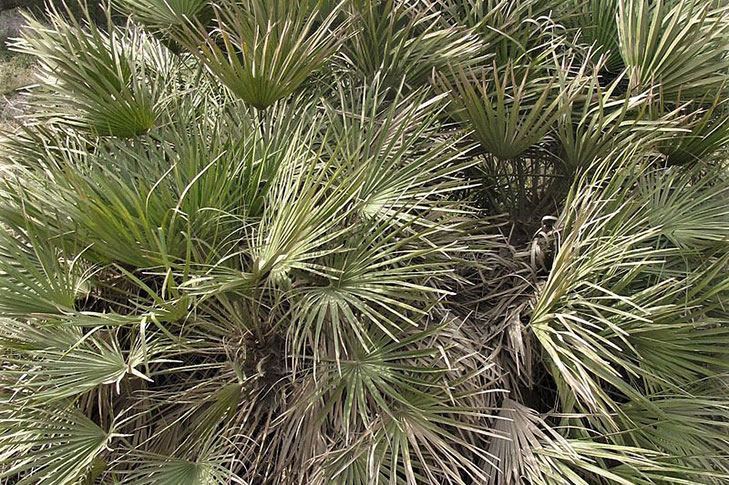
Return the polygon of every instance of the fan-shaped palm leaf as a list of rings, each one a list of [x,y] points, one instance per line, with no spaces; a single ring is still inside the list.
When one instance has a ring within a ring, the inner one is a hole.
[[[183,34],[189,21],[205,25],[212,19],[212,9],[208,0],[114,0],[114,5],[127,14],[132,16],[146,26],[152,32],[159,36],[176,50],[181,47],[175,43],[175,38]]]
[[[55,7],[50,9],[51,28],[31,18],[22,40],[13,45],[18,51],[33,55],[41,60],[40,80],[48,95],[40,96],[39,101],[47,105],[48,116],[74,126],[88,129],[100,134],[127,137],[146,132],[155,124],[160,113],[166,83],[149,58],[150,44],[155,44],[148,35],[132,29],[118,30],[109,22],[109,32],[104,32],[87,18],[85,26],[73,17],[68,21]]]
[[[48,235],[29,223],[29,227],[0,226],[0,311],[5,316],[25,316],[37,314],[57,315],[73,311],[76,301],[86,296],[89,289],[89,279],[93,273],[92,268],[77,259],[58,250],[58,244],[48,240]]]
[[[664,95],[673,98],[680,94],[686,97],[714,94],[725,82],[724,73],[729,65],[727,54],[729,47],[729,23],[726,16],[726,7],[716,7],[714,2],[707,0],[660,1],[649,3],[638,0],[619,0],[618,26],[621,54],[626,65],[631,69],[631,84],[647,90],[660,85],[660,90]]]
[[[426,83],[430,77],[433,69],[442,70],[451,65],[468,66],[478,63],[483,56],[483,48],[476,36],[460,26],[439,28],[437,20],[439,13],[429,13],[417,5],[395,0],[365,2],[352,8],[352,27],[357,33],[344,44],[343,53],[356,72],[368,81],[378,73],[382,84],[388,87],[398,87],[404,80],[411,87],[417,87]]]
[[[12,411],[12,404],[6,401],[0,416],[0,435],[2,439],[0,446],[0,461],[4,467],[0,477],[16,477],[15,483],[21,485],[42,482],[64,485],[76,484],[80,480],[85,479],[99,456],[110,448],[111,442],[119,436],[113,430],[105,431],[87,418],[72,410],[43,406],[38,408],[26,407],[17,407]]]
[[[723,228],[724,210],[710,208],[716,203],[711,196],[701,197],[703,190],[718,190],[699,185],[690,189],[699,202],[693,210],[686,210],[685,199],[671,188],[672,177],[646,183],[651,189],[639,190],[644,180],[639,170],[623,169],[620,175],[608,181],[605,188],[589,186],[575,198],[572,207],[580,207],[568,220],[569,234],[563,241],[552,272],[533,314],[531,325],[550,358],[553,372],[574,394],[578,407],[599,415],[608,423],[613,421],[608,415],[619,410],[620,395],[641,403],[641,388],[676,391],[685,385],[711,376],[722,359],[720,348],[706,346],[707,339],[722,339],[726,329],[715,327],[715,319],[724,317],[715,299],[726,290],[728,282],[720,274],[727,258],[712,259],[710,265],[696,265],[693,272],[687,272],[684,260],[695,256],[703,238],[681,240],[671,223],[692,218],[696,209],[717,224],[716,234],[705,240],[724,244]],[[662,237],[681,242],[680,246],[660,244]],[[670,222],[661,216],[664,210],[672,211]],[[616,391],[607,393],[602,383],[609,383]],[[649,203],[653,197],[660,197],[661,203]]]
[[[541,142],[561,115],[566,112],[574,96],[571,89],[560,89],[559,84],[544,64],[549,63],[553,53],[548,49],[543,55],[541,63],[520,66],[510,63],[502,70],[495,63],[492,70],[482,73],[479,78],[462,70],[455,75],[455,80],[452,84],[445,76],[441,76],[442,87],[452,92],[452,102],[453,116],[466,127],[472,129],[475,137],[486,151],[502,159],[512,159]],[[560,67],[567,73],[571,68],[568,63]]]
[[[323,8],[318,1],[308,0],[302,2],[250,0],[242,1],[226,0],[214,5],[215,29],[204,37],[204,41],[200,43],[202,25],[189,27],[179,41],[199,56],[208,69],[236,95],[250,105],[259,109],[267,108],[277,101],[290,95],[337,50],[344,38],[343,25],[336,25],[335,21],[341,8],[335,8],[321,21],[316,14]]]

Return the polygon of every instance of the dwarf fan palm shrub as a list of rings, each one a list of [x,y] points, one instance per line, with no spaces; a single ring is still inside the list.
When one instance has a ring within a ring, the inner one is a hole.
[[[729,16],[723,1],[701,0],[634,1],[482,0],[113,0],[101,25],[93,22],[87,8],[48,4],[47,19],[32,19],[12,48],[38,58],[37,83],[24,92],[29,115],[0,141],[0,484],[338,485],[652,485],[729,484],[729,309],[729,174],[726,167]]]

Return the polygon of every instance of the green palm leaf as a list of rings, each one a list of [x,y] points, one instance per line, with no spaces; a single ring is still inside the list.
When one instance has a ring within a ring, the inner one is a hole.
[[[606,57],[604,67],[610,72],[619,73],[625,66],[621,56],[619,46],[617,17],[619,0],[590,0],[586,2],[574,2],[569,6],[576,10],[570,13],[567,24],[574,29],[579,29],[581,34],[581,40],[588,45],[594,45],[597,49],[596,54]]]
[[[181,47],[176,43],[175,38],[184,34],[185,28],[190,21],[198,22],[204,25],[211,21],[212,13],[208,0],[114,0],[113,4],[126,14],[130,15],[143,24],[152,32],[158,36],[176,51]]]
[[[461,70],[454,75],[455,80],[452,84],[445,76],[440,76],[442,88],[451,91],[453,116],[468,129],[472,129],[474,135],[485,151],[506,160],[515,158],[542,141],[559,117],[565,113],[573,98],[572,89],[561,89],[547,66],[554,53],[551,47],[541,53],[542,61],[521,65],[510,62],[504,69],[496,65],[479,75]],[[562,69],[569,69],[567,64]]]
[[[656,219],[665,210],[671,211],[671,222],[693,218],[693,211],[681,212],[682,197],[670,189],[672,177],[663,178],[650,184],[648,195],[639,190],[634,194],[625,187],[640,187],[645,181],[639,170],[623,169],[618,176],[606,180],[605,189],[589,185],[576,195],[572,207],[580,207],[566,221],[572,232],[563,241],[552,271],[532,317],[532,327],[549,356],[553,371],[563,384],[573,391],[578,408],[586,410],[611,423],[610,413],[619,412],[620,395],[631,400],[642,401],[641,388],[678,392],[685,385],[713,375],[722,360],[720,347],[704,346],[705,339],[721,341],[724,329],[715,325],[715,318],[724,318],[714,299],[728,287],[719,269],[726,264],[725,258],[711,259],[711,265],[695,265],[692,272],[686,271],[685,258],[694,257],[703,240],[682,240],[669,223]],[[713,198],[700,199],[704,186],[691,187],[692,194],[707,205],[707,216],[718,222],[724,218],[723,210],[712,211]],[[649,204],[654,191],[661,194],[662,203],[653,205]],[[660,244],[663,237],[680,242],[680,246]],[[602,382],[610,383],[616,391],[608,395]],[[601,216],[586,214],[595,209]],[[692,241],[700,245],[686,247]],[[563,404],[570,409],[569,400]]]
[[[700,97],[708,93],[713,95],[724,82],[724,72],[729,65],[726,53],[729,46],[729,24],[726,19],[725,7],[715,7],[713,2],[706,0],[659,1],[654,3],[631,0],[621,0],[619,4],[618,27],[621,54],[625,63],[631,70],[631,84],[648,90],[660,84],[660,92],[672,98],[679,94]]]
[[[172,457],[142,454],[135,455],[132,461],[133,469],[129,474],[124,474],[124,482],[136,485],[220,485],[229,484],[246,485],[247,483],[238,477],[227,468],[225,464],[230,457],[223,455],[214,455],[214,449],[205,450],[194,460]]]
[[[144,346],[137,344],[127,351],[123,351],[117,335],[101,336],[100,332],[81,336],[70,346],[61,348],[53,347],[39,348],[23,351],[19,355],[7,359],[8,364],[13,367],[8,369],[8,375],[17,379],[13,386],[16,391],[39,403],[48,403],[80,395],[103,385],[114,385],[118,394],[120,382],[128,376],[150,380],[137,367],[155,362],[155,354],[159,352],[150,343]]]
[[[4,316],[24,316],[36,314],[58,315],[73,311],[76,301],[85,297],[90,289],[90,279],[94,274],[93,268],[73,256],[59,251],[55,242],[47,240],[48,236],[36,227],[14,227],[8,225],[0,227],[0,310]]]
[[[17,407],[12,411],[6,406],[0,416],[0,434],[2,441],[0,448],[0,460],[3,465],[3,470],[0,474],[3,478],[13,477],[17,483],[22,485],[41,482],[68,485],[76,484],[88,474],[95,460],[110,448],[111,442],[119,436],[112,430],[108,432],[100,428],[90,420],[74,411],[44,406],[44,408]],[[8,401],[6,405],[13,406]]]
[[[41,60],[39,78],[47,94],[39,94],[39,103],[47,106],[48,116],[76,127],[87,129],[99,134],[127,137],[146,132],[155,125],[163,102],[165,82],[150,58],[154,42],[146,34],[130,29],[118,30],[109,22],[109,32],[103,32],[87,18],[85,26],[72,17],[69,21],[53,6],[50,11],[51,29],[30,17],[25,36],[13,46],[20,52],[30,54]]]
[[[215,30],[204,35],[203,43],[199,45],[202,26],[189,27],[179,41],[197,55],[208,69],[212,73],[237,96],[250,105],[259,109],[267,108],[277,101],[290,95],[337,50],[343,39],[343,26],[334,24],[340,9],[336,7],[319,22],[316,13],[322,9],[320,2],[308,1],[301,2],[249,0],[242,2],[226,0],[214,6]]]
[[[427,83],[433,69],[442,70],[451,65],[469,66],[477,63],[483,55],[483,47],[474,34],[457,26],[438,28],[439,13],[430,13],[417,6],[394,0],[365,2],[352,8],[352,27],[357,33],[343,45],[343,53],[355,72],[368,81],[379,73],[383,86],[396,87],[404,80],[413,88]]]

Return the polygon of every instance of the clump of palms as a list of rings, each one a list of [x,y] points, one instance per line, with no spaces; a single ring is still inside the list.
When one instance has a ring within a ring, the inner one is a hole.
[[[718,1],[397,0],[289,1],[246,0],[113,0],[103,26],[66,8],[49,5],[48,22],[33,20],[12,48],[38,58],[37,83],[25,96],[33,114],[1,141],[0,241],[0,484],[303,484],[603,485],[729,483],[727,376],[729,369],[729,175],[726,168],[729,13]]]

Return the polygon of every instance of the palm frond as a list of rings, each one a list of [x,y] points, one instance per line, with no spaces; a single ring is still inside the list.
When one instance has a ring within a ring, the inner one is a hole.
[[[621,88],[625,80],[624,71],[605,87],[601,86],[599,76],[593,75],[588,84],[580,86],[580,95],[573,103],[573,109],[567,110],[557,123],[556,133],[561,143],[561,159],[568,174],[574,174],[589,166],[605,153],[618,152],[637,142],[646,147],[660,145],[663,140],[679,135],[681,131],[678,113],[667,110],[659,115],[653,112],[652,99],[645,93],[634,94],[631,90],[618,99],[615,95]]]
[[[577,458],[578,456],[570,447],[567,441],[560,434],[553,430],[546,424],[545,419],[532,409],[526,407],[506,397],[502,404],[500,416],[495,422],[495,430],[503,433],[504,437],[492,440],[489,451],[497,460],[489,480],[488,485],[517,485],[525,482],[535,484],[546,482],[545,470],[549,466],[554,466],[550,458],[539,454],[539,450],[547,447],[561,459]]]
[[[520,65],[510,62],[504,69],[494,64],[491,70],[486,70],[479,75],[462,70],[454,74],[455,80],[452,84],[445,75],[440,77],[442,88],[452,92],[452,104],[453,116],[466,127],[473,130],[474,136],[485,150],[501,159],[513,159],[541,142],[561,115],[567,111],[573,96],[571,89],[562,89],[550,71],[550,63],[556,61],[554,45],[541,52],[541,62],[533,62],[526,65]],[[564,64],[553,67],[567,73],[574,68],[566,59]]]
[[[631,84],[646,90],[659,86],[661,93],[672,98],[680,94],[686,97],[701,97],[707,94],[714,94],[725,82],[724,72],[729,65],[726,54],[729,46],[729,25],[726,18],[726,7],[718,7],[710,0],[659,1],[648,3],[637,0],[621,0],[619,4],[618,27],[621,54],[625,63],[631,70]]]
[[[388,232],[389,226],[386,222],[350,235],[341,251],[326,258],[324,264],[329,274],[326,283],[298,290],[292,343],[298,348],[303,348],[305,344],[313,346],[316,358],[320,348],[333,347],[333,351],[326,354],[339,358],[346,346],[345,340],[355,337],[366,349],[372,345],[365,329],[373,324],[393,339],[407,326],[417,326],[417,320],[425,314],[436,298],[448,293],[431,285],[435,280],[455,277],[446,259],[441,259],[439,255],[458,248],[429,247],[422,244],[433,231],[418,231],[410,235],[407,228]]]
[[[726,262],[725,256],[712,259],[711,265],[696,265],[693,272],[686,271],[685,258],[694,258],[703,241],[680,238],[667,219],[659,219],[664,210],[671,211],[671,223],[683,218],[689,224],[695,212],[682,210],[683,196],[671,189],[673,177],[646,179],[639,165],[632,169],[623,166],[620,175],[606,181],[604,188],[589,184],[577,194],[570,205],[575,210],[566,221],[569,231],[563,240],[552,271],[532,316],[531,326],[549,356],[552,371],[560,382],[574,393],[574,399],[563,396],[565,409],[575,404],[580,409],[593,413],[609,427],[613,421],[609,414],[620,412],[621,398],[645,403],[641,390],[648,389],[678,392],[683,385],[712,376],[721,358],[721,349],[704,346],[704,338],[721,340],[725,329],[715,326],[715,318],[721,319],[722,311],[715,305],[715,298],[726,289],[726,281],[719,275]],[[690,189],[705,208],[707,217],[722,221],[723,211],[710,209],[714,203],[711,197],[701,198],[703,190],[715,191],[699,185]],[[661,239],[679,242],[679,246],[660,243]],[[723,235],[714,240],[723,245]],[[607,393],[604,382],[614,390]],[[653,196],[662,198],[657,205]]]
[[[729,341],[729,177],[726,160],[727,5],[714,0],[220,0],[108,0],[96,25],[85,0],[77,8],[48,6],[47,23],[34,19],[15,48],[37,56],[41,83],[26,92],[28,116],[0,141],[0,484],[373,485],[728,485]]]
[[[204,448],[195,459],[188,459],[137,453],[128,459],[133,466],[132,472],[122,474],[125,483],[137,485],[150,485],[154,484],[167,485],[223,485],[227,484],[246,485],[247,483],[230,471],[226,463],[232,458],[220,453],[212,443]]]
[[[90,420],[73,410],[45,406],[37,408],[33,407],[15,407],[6,400],[0,419],[0,434],[2,441],[0,448],[0,461],[3,466],[0,478],[13,478],[17,484],[24,485],[40,481],[62,485],[73,485],[86,478],[98,462],[102,465],[101,457],[110,447],[113,440],[119,437],[113,430],[105,431]]]
[[[404,80],[413,88],[424,85],[430,77],[433,69],[442,70],[451,65],[468,66],[478,63],[483,57],[483,47],[474,33],[457,26],[439,28],[438,21],[439,13],[430,13],[416,5],[394,0],[364,2],[351,8],[351,28],[357,33],[343,45],[343,53],[355,72],[368,81],[378,74],[381,82],[386,87],[396,87]]]
[[[562,29],[560,25],[569,14],[569,9],[563,8],[569,3],[551,0],[442,0],[437,2],[428,1],[423,2],[442,15],[441,21],[449,25],[462,25],[471,27],[487,47],[487,52],[495,55],[497,64],[502,68],[508,61],[525,57],[539,56],[539,46],[555,38],[555,33]]]
[[[129,376],[149,380],[138,367],[155,363],[155,355],[159,353],[152,342],[134,342],[130,349],[123,349],[118,336],[108,332],[95,332],[79,336],[78,340],[69,346],[60,348],[54,346],[24,350],[7,359],[7,376],[17,378],[12,387],[15,393],[37,403],[50,403],[80,395],[103,385],[114,385],[118,394],[120,382]]]
[[[389,219],[406,223],[426,211],[435,214],[456,213],[464,209],[449,200],[449,194],[469,189],[469,182],[458,177],[476,163],[467,159],[470,146],[464,144],[464,134],[442,129],[440,118],[446,108],[445,95],[433,97],[428,90],[416,91],[407,95],[387,88],[377,74],[371,84],[361,89],[338,92],[338,103],[327,105],[327,136],[333,142],[326,147],[333,158],[344,167],[345,173],[358,174],[363,178],[355,209],[364,219]],[[425,219],[417,224],[428,224]]]
[[[0,226],[0,311],[4,316],[57,315],[73,311],[76,301],[85,297],[90,289],[90,279],[93,275],[94,269],[72,254],[66,254],[58,248],[58,244],[36,227],[29,223],[27,227],[20,227],[9,225]]]
[[[620,53],[619,44],[617,19],[619,0],[591,0],[583,2],[578,0],[570,3],[571,8],[566,22],[569,27],[580,30],[580,41],[596,48],[594,54],[605,57],[604,68],[610,72],[618,74],[625,66]]]
[[[12,46],[16,50],[36,57],[40,63],[39,79],[44,90],[36,94],[38,105],[46,105],[47,117],[103,135],[129,137],[148,131],[157,122],[164,99],[164,90],[167,84],[150,59],[149,54],[154,41],[145,33],[132,29],[119,30],[109,20],[107,33],[92,23],[88,14],[83,24],[73,17],[67,18],[54,7],[49,10],[50,27],[30,17],[23,38]]]
[[[665,154],[669,163],[679,165],[691,165],[700,160],[706,160],[723,148],[729,136],[729,118],[723,99],[723,90],[709,100],[706,104],[703,99],[685,103],[668,103],[662,98],[653,104],[651,114],[654,118],[663,115],[664,111],[672,110],[682,114],[680,129],[675,131],[658,146],[659,150]]]
[[[196,25],[188,27],[178,40],[200,58],[210,72],[214,75],[237,96],[250,105],[259,109],[266,109],[277,101],[290,95],[339,48],[346,35],[343,31],[344,24],[335,24],[340,8],[335,8],[320,20],[316,14],[323,9],[319,2],[311,0],[301,2],[249,0],[242,2],[227,0],[214,4],[215,28],[210,32],[203,33],[204,26]]]
[[[375,351],[354,356],[353,361],[340,361],[341,373],[334,368],[323,391],[341,395],[340,399],[324,401],[343,403],[344,409],[326,409],[332,416],[360,423],[348,429],[362,429],[361,435],[345,439],[352,444],[343,450],[334,451],[326,467],[329,483],[364,483],[364,476],[378,476],[390,483],[400,479],[404,483],[435,483],[466,484],[467,480],[486,481],[488,476],[479,463],[493,461],[483,444],[488,437],[505,438],[483,426],[482,421],[489,416],[489,410],[482,401],[479,406],[468,406],[466,398],[500,392],[483,388],[475,382],[482,371],[467,372],[454,379],[448,377],[442,363],[438,365],[440,350],[427,346],[427,339],[436,335],[438,328],[434,327],[397,342],[387,343]],[[414,367],[406,363],[410,358],[432,364]],[[406,350],[419,341],[426,343],[421,349]]]
[[[212,10],[208,0],[114,0],[113,4],[121,11],[137,20],[153,33],[158,36],[171,47],[176,50],[180,50],[180,46],[176,43],[175,39],[184,34],[185,28],[190,21],[204,25],[208,24],[212,17]]]

